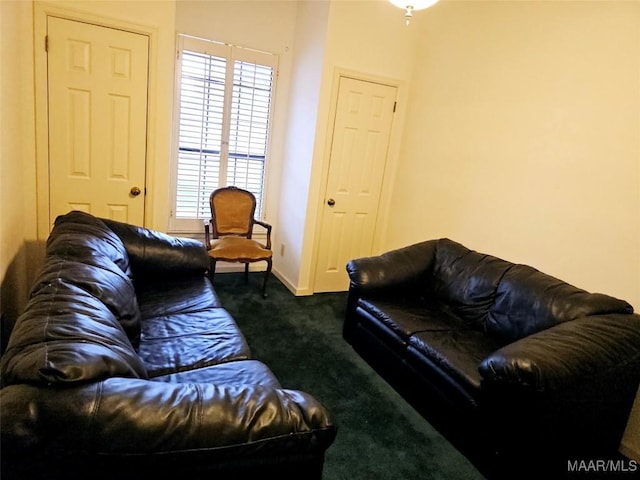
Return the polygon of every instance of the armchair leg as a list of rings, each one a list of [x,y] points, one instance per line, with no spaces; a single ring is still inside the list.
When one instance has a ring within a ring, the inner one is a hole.
[[[245,273],[244,271],[245,284],[248,283],[249,273],[249,263],[245,263]]]
[[[212,283],[214,282],[215,271],[216,267],[216,261],[214,258],[210,258],[210,264],[209,273],[209,277]]]
[[[262,292],[263,298],[267,297],[266,289],[267,281],[271,271],[272,267],[272,260],[268,259],[270,260],[267,260],[267,268],[264,275],[263,286]]]

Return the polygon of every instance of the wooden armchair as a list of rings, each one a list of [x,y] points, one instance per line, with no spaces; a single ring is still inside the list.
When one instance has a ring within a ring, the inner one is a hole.
[[[256,206],[255,196],[249,191],[233,186],[216,189],[210,196],[211,219],[205,222],[205,242],[210,258],[211,263],[209,273],[212,283],[215,275],[216,264],[218,260],[245,264],[245,281],[248,281],[249,264],[254,262],[265,261],[267,266],[264,276],[262,291],[263,298],[267,296],[266,291],[267,280],[272,268],[271,232],[272,226],[254,218]],[[266,229],[266,245],[251,238],[255,223]]]

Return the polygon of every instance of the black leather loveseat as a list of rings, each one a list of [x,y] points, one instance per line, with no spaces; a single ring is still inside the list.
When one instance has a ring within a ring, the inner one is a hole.
[[[640,317],[627,302],[601,294],[592,294],[529,267],[473,251],[447,238],[427,241],[373,257],[354,259],[347,264],[350,285],[343,337],[490,478],[562,478],[574,474],[579,461],[609,461],[609,470],[631,468],[617,452],[640,380]]]
[[[283,388],[268,367],[254,358],[236,322],[221,305],[205,273],[210,261],[203,244],[194,240],[177,238],[147,229],[98,218],[78,211],[58,218],[48,240],[45,262],[32,288],[30,300],[14,328],[1,362],[2,386],[0,397],[2,479],[69,478],[87,479],[202,478],[321,478],[325,451],[335,439],[336,427],[326,408],[308,393]]]

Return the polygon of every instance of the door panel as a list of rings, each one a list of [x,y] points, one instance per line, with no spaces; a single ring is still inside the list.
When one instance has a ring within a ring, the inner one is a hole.
[[[54,17],[47,17],[48,55],[49,157],[50,224],[59,215],[75,209],[116,220],[142,225],[144,221],[144,195],[134,195],[133,186],[144,192],[146,155],[148,62],[149,38],[145,35]]]
[[[371,251],[393,118],[393,112],[397,89],[392,86],[342,77],[340,81],[333,132],[325,202],[322,213],[321,240],[318,249],[314,292],[341,291],[348,289],[348,279],[345,268],[347,261],[353,258],[370,255]]]

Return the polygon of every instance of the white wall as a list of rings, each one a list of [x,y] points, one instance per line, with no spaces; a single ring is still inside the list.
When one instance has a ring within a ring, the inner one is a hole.
[[[33,65],[29,62],[21,59],[31,57],[32,41],[29,36],[29,27],[32,21],[32,5],[27,2],[5,1],[0,4],[0,55],[3,61],[0,67],[0,160],[0,203],[3,207],[0,211],[0,223],[2,234],[0,241],[0,275],[4,275],[8,267],[8,263],[18,252],[29,229],[29,222],[25,222],[25,202],[28,202],[28,211],[33,211],[35,204],[35,198],[25,194],[25,183],[29,183],[29,173],[33,174],[35,150],[33,119],[24,105],[33,105],[33,95],[30,87],[33,83]],[[23,167],[30,164],[31,170]]]
[[[23,308],[27,298],[29,272],[33,268],[29,258],[31,251],[30,244],[36,239],[35,164],[35,136],[33,118],[33,65],[28,59],[32,58],[33,39],[31,34],[32,16],[32,6],[30,2],[4,1],[0,3],[0,89],[0,276],[2,283],[0,294],[0,312],[6,315],[9,328]]]
[[[301,254],[299,260],[297,294],[312,294],[315,270],[315,247],[319,241],[319,210],[324,204],[323,200],[328,169],[331,134],[334,118],[330,118],[331,106],[337,97],[338,73],[345,72],[363,78],[396,81],[399,85],[399,106],[394,123],[390,145],[388,163],[382,195],[383,203],[388,198],[393,187],[393,175],[400,143],[400,136],[406,104],[405,91],[411,77],[413,66],[413,54],[415,30],[406,28],[402,11],[385,1],[377,0],[335,0],[330,3],[328,16],[325,48],[313,148],[313,158],[310,170],[311,174],[306,205]]]
[[[296,7],[296,2],[281,0],[220,0],[212,1],[190,0],[176,0],[176,20],[175,24],[177,33],[185,33],[207,39],[225,42],[231,44],[260,50],[281,55],[287,54],[291,47],[294,26]]]
[[[584,289],[624,298],[640,310],[640,61],[640,2],[442,2],[414,24],[421,33],[398,177],[395,184],[386,247],[393,248],[429,238],[449,237],[471,248],[517,262],[526,263]]]
[[[282,166],[281,185],[279,200],[279,221],[275,236],[274,249],[274,272],[292,292],[300,293],[300,266],[305,253],[304,248],[306,216],[313,162],[313,154],[317,124],[319,120],[320,97],[325,50],[329,6],[328,2],[299,1],[296,15],[294,44],[286,128],[287,132]]]

